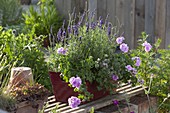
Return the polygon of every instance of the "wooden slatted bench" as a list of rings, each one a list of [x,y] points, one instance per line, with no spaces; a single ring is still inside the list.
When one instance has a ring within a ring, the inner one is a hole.
[[[128,98],[144,93],[144,89],[143,87],[139,85],[139,86],[132,87],[131,85],[127,84],[123,84],[118,88],[117,88],[116,92],[117,92],[116,94],[107,96],[102,98],[95,101],[90,102],[86,104],[80,105],[79,107],[72,109],[69,107],[67,103],[56,102],[54,96],[50,96],[48,99],[48,104],[44,111],[45,113],[49,113],[52,110],[56,108],[56,104],[57,106],[58,107],[56,111],[62,113],[88,113],[91,109],[92,107],[96,110],[112,104],[114,103],[112,101],[115,99],[119,101],[123,100],[128,97]]]

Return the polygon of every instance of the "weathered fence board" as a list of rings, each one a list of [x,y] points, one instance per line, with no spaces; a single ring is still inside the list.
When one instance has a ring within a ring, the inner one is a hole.
[[[156,26],[155,28],[156,38],[162,38],[162,42],[161,47],[164,48],[165,46],[165,35],[166,31],[165,33],[166,29],[166,26],[165,28],[166,24],[166,0],[163,0],[159,1],[161,0],[156,0],[156,24],[155,22]]]
[[[105,13],[109,14],[108,19],[108,21],[112,23],[113,26],[117,25],[116,24],[116,0],[107,0],[107,12]]]
[[[124,4],[124,0],[116,0],[116,16],[115,14],[116,18],[116,26],[118,27],[119,33],[118,35],[122,35],[122,34],[124,31],[124,7],[125,9]]]
[[[142,31],[144,31],[149,34],[149,39],[147,41],[152,42],[156,41],[157,37],[162,39],[161,48],[167,48],[170,43],[170,0],[56,0],[57,8],[59,9],[60,13],[64,15],[67,19],[68,17],[68,12],[71,12],[75,8],[76,13],[81,12],[82,14],[84,7],[85,9],[86,1],[87,3],[88,11],[93,12],[95,9],[96,11],[95,19],[97,19],[101,16],[102,18],[106,18],[107,14],[109,14],[108,20],[114,25],[116,25],[119,31],[118,35],[124,35],[126,39],[126,41],[129,45],[131,49],[137,46],[137,40],[139,37]]]
[[[135,19],[134,26],[135,24],[134,37],[135,37],[134,42],[138,42],[137,41],[142,31],[144,31],[145,19],[145,13],[144,15],[145,9],[145,1],[143,0],[136,0],[135,3]],[[137,45],[137,43],[134,43],[135,48]]]
[[[134,18],[135,20],[134,15],[135,7],[134,3],[135,5],[135,0],[124,0],[124,8],[125,6],[124,11],[124,34],[125,32],[124,36],[126,37],[126,42],[129,44],[130,48],[134,48]]]
[[[145,16],[146,14],[145,19],[146,20],[148,21],[145,21],[145,32],[150,35],[150,39],[147,41],[151,42],[154,42],[154,35],[155,21],[155,0],[145,0]]]
[[[167,9],[166,16],[166,34],[165,45],[166,49],[170,43],[170,0],[167,0],[167,4],[166,2],[167,6],[166,9],[167,7],[166,11]]]

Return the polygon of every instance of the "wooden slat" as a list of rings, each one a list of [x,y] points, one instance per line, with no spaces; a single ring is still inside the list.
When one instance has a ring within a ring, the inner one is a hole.
[[[140,36],[142,31],[144,31],[145,26],[144,28],[145,22],[145,0],[136,0],[135,3],[135,24],[134,37],[135,37],[134,40],[134,47],[137,47],[137,41],[139,37]]]
[[[165,28],[166,24],[166,0],[156,0],[156,21],[155,22],[156,26],[155,24],[156,29],[155,27],[156,38],[161,38],[162,39],[161,48],[164,48],[165,46],[165,36],[166,26]]]
[[[97,16],[99,19],[100,15],[104,20],[106,18],[107,14],[107,6],[106,8],[107,4],[107,1],[105,0],[99,0],[101,1],[98,0],[97,3]]]
[[[130,49],[134,48],[134,21],[135,17],[134,19],[135,15],[134,16],[135,12],[135,0],[124,0],[124,18],[123,16],[124,20],[124,33],[125,33],[124,35],[126,39],[127,40],[125,40],[128,45],[129,45]]]
[[[89,0],[88,3],[88,9],[90,13],[89,15],[91,18],[91,13],[94,12],[95,9],[97,12],[97,1],[99,0]],[[97,15],[96,13],[94,20],[97,20]]]
[[[149,37],[148,41],[153,43],[155,41],[154,37],[155,23],[155,9],[156,3],[155,5],[155,0],[145,0],[145,21],[146,19],[145,24],[145,31],[148,35],[149,33]]]
[[[124,1],[126,0],[116,0],[116,25],[118,28],[119,33],[116,35],[120,36],[124,31],[124,12],[125,14],[124,9]]]
[[[123,90],[127,89],[131,87],[131,85],[126,85],[126,86],[118,88],[117,89],[116,91],[119,92]]]
[[[116,0],[107,0],[107,8],[106,6],[107,10],[108,15],[109,13],[108,21],[112,23],[114,27],[116,25],[115,21],[116,23]]]
[[[80,105],[79,107],[72,109],[66,104],[58,103],[59,102],[53,103],[51,104],[53,105],[48,105],[47,110],[46,108],[45,113],[51,112],[49,111],[53,109],[54,109],[57,104],[59,104],[58,107],[57,111],[63,113],[85,113],[89,112],[92,107],[95,109],[98,109],[109,105],[112,104],[112,100],[117,99],[119,101],[120,101],[128,97],[129,98],[136,95],[140,94],[144,92],[143,89],[143,87],[141,86],[131,87],[133,86],[126,84],[124,84],[120,87],[119,87],[117,91],[118,93],[113,95],[102,98],[95,101],[90,102],[86,104]],[[53,97],[49,97],[49,101],[54,99],[54,95]]]
[[[165,44],[165,48],[168,48],[168,46],[170,43],[170,0],[167,0],[166,7],[166,35]]]

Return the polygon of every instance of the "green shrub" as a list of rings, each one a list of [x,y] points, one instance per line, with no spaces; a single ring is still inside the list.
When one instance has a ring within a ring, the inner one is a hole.
[[[36,10],[35,8],[31,6],[28,12],[24,14],[23,15],[25,23],[25,30],[26,32],[31,31],[33,30],[37,36],[42,35],[48,35],[50,32],[51,27],[52,29],[52,30],[57,32],[62,23],[61,17],[59,15],[54,4],[54,0],[40,0],[39,5],[38,3],[38,7]]]
[[[18,24],[21,20],[21,18],[22,14],[21,16],[22,9],[20,4],[20,0],[0,0],[0,24],[5,27],[8,26]]]
[[[159,105],[158,109],[160,110],[164,110],[162,112],[164,113],[170,110],[170,76],[170,50],[160,49],[159,46],[161,41],[159,38],[156,43],[152,44],[151,49],[150,51],[146,51],[142,44],[146,43],[146,41],[148,37],[149,36],[145,34],[147,33],[142,33],[142,36],[138,44],[140,45],[136,48],[138,49],[133,50],[132,54],[131,54],[133,57],[136,56],[140,58],[141,60],[141,65],[137,67],[136,66],[137,72],[136,76],[138,79],[140,84],[141,84],[148,87],[149,88],[145,90],[145,92],[147,95],[151,95],[150,94],[158,97],[159,99]]]
[[[10,68],[6,65],[11,64],[12,64],[15,62],[16,62],[15,66],[26,66],[32,68],[33,73],[35,81],[43,85],[47,88],[50,89],[50,85],[51,86],[48,74],[48,69],[45,61],[44,54],[40,49],[41,49],[41,40],[36,37],[32,35],[26,34],[27,35],[21,34],[19,36],[15,36],[12,32],[12,30],[8,30],[6,31],[2,30],[2,26],[0,29],[0,48],[4,48],[1,50],[2,56],[1,58],[0,56],[0,62],[4,61],[4,63],[0,65],[8,67],[4,69],[5,70],[0,71],[0,78],[3,78],[4,75],[5,77],[7,73],[9,73],[11,68]],[[5,59],[5,61],[2,60]]]

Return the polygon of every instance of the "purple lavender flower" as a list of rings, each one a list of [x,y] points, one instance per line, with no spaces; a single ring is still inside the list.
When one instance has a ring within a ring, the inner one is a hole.
[[[101,20],[98,22],[100,22],[100,26],[102,26],[104,24],[103,19],[99,19]]]
[[[127,53],[129,49],[128,45],[124,43],[123,42],[120,46],[120,50],[125,53]]]
[[[74,96],[72,96],[68,99],[68,103],[71,108],[76,108],[79,104],[80,106],[81,100],[80,99]]]
[[[90,31],[89,30],[89,24],[90,23],[86,22],[86,32]]]
[[[73,88],[74,87],[75,87],[79,89],[82,83],[82,81],[80,77],[71,77],[69,81]]]
[[[62,33],[62,36],[66,36],[66,32],[64,30]]]
[[[69,25],[67,29],[69,35],[70,33],[71,35],[71,27]]]
[[[120,78],[118,76],[113,74],[112,77],[113,80],[116,81]]]
[[[108,31],[108,36],[112,35],[111,34],[111,24],[108,24],[108,29],[107,33]]]
[[[141,61],[139,57],[133,57],[132,60],[136,60],[136,61],[135,65],[138,66],[142,65],[141,64]]]
[[[133,70],[134,68],[133,69],[131,65],[127,65],[127,66],[124,67],[129,71]]]
[[[122,42],[126,39],[123,37],[118,37],[116,40],[117,44],[122,44]]]
[[[102,28],[102,26],[104,23],[102,17],[100,15],[99,20],[99,26],[98,24],[99,28]]]
[[[61,47],[57,49],[57,53],[60,54],[66,55],[67,51],[67,50],[62,47]]]
[[[136,113],[133,111],[129,112],[132,113]]]
[[[141,45],[145,47],[145,51],[148,52],[151,50],[152,46],[150,45],[151,44],[146,41]]]
[[[118,100],[113,100],[113,103],[116,107],[119,103]]]
[[[91,22],[90,27],[91,29],[95,29],[97,24],[96,22]]]
[[[78,27],[75,25],[73,25],[74,35],[77,36],[79,32],[78,31]]]
[[[58,41],[60,41],[62,36],[62,30],[61,27],[57,33],[57,37]]]

